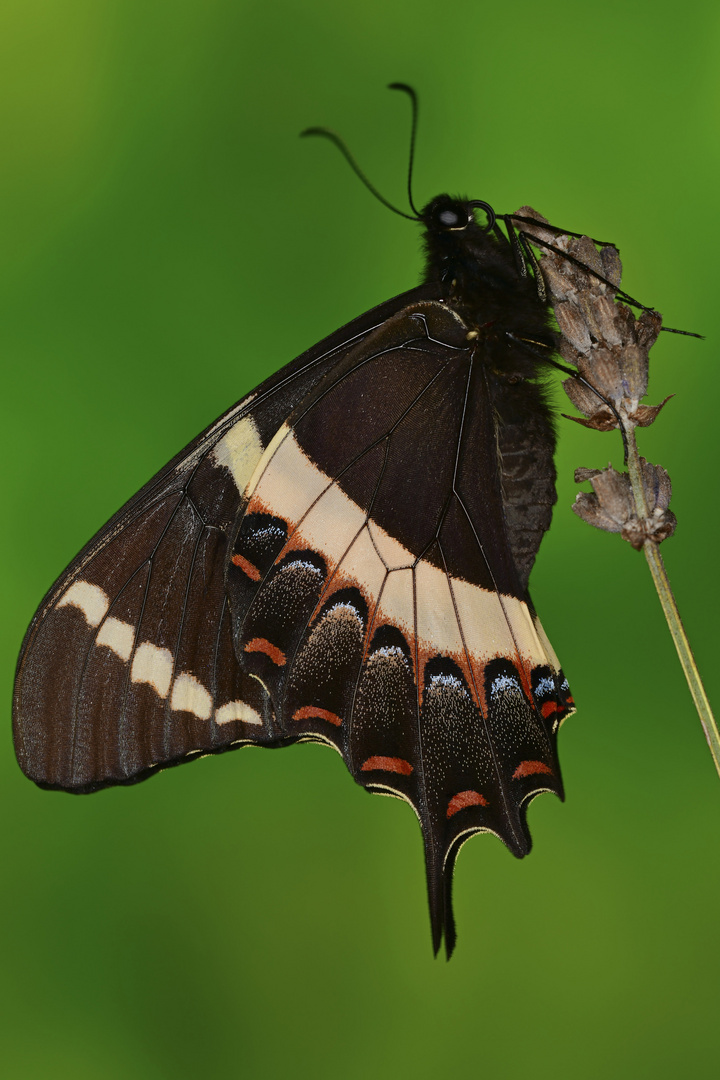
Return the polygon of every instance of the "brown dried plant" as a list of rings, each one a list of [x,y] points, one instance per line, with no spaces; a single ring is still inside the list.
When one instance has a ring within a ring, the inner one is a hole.
[[[720,771],[720,737],[670,586],[658,545],[675,531],[676,519],[669,507],[672,485],[665,469],[638,456],[635,429],[653,424],[669,398],[655,406],[641,404],[648,387],[649,351],[661,331],[662,318],[657,311],[645,310],[637,318],[626,304],[616,298],[623,270],[617,250],[611,245],[599,247],[588,237],[559,236],[536,211],[524,206],[517,214],[523,218],[522,229],[542,250],[538,263],[560,332],[557,352],[573,374],[562,384],[567,395],[582,416],[566,418],[599,431],[619,430],[622,435],[627,472],[618,472],[610,465],[604,469],[577,468],[575,475],[577,483],[589,481],[594,491],[578,493],[572,509],[585,522],[604,531],[620,533],[636,550],[643,550],[719,775]]]

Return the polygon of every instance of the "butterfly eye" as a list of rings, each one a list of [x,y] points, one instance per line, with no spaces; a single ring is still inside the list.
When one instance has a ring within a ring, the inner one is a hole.
[[[445,228],[452,229],[463,229],[467,226],[469,219],[464,207],[457,210],[451,206],[440,211],[437,218],[439,224]]]

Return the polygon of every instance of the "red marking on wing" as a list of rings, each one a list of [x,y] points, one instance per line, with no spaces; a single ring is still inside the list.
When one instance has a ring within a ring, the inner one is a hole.
[[[233,564],[238,567],[250,578],[255,581],[260,580],[261,574],[257,567],[256,567],[241,555],[238,554],[233,556],[231,560]]]
[[[340,726],[343,722],[342,718],[336,714],[328,710],[313,706],[307,706],[297,709],[293,714],[292,719],[299,722],[307,719],[316,718],[322,719],[336,726]]]
[[[287,522],[290,533],[287,540],[278,554],[275,561],[276,564],[291,552],[305,552],[315,550],[314,546],[303,537],[299,528],[294,528],[290,522]],[[276,512],[275,516],[278,516]]]
[[[561,710],[560,707],[556,701],[546,701],[541,706],[540,710],[544,718],[547,718],[551,715]]]
[[[361,767],[361,771],[367,771],[380,770],[398,773],[404,775],[410,775],[413,771],[413,767],[409,762],[404,759],[394,757],[374,756],[366,760]]]
[[[284,666],[286,662],[286,656],[282,651],[266,639],[257,637],[250,640],[244,647],[245,651],[249,653],[254,652],[261,652],[265,654],[278,666]]]
[[[572,695],[568,694],[566,698],[566,704],[570,705],[574,705],[574,699]]]
[[[450,800],[447,810],[447,817],[449,818],[459,811],[469,806],[475,805],[488,806],[489,804],[482,794],[476,791],[468,790],[457,794]]]
[[[513,779],[526,777],[537,774],[548,774],[552,775],[553,771],[549,766],[542,762],[538,761],[527,760],[520,763],[513,774]]]

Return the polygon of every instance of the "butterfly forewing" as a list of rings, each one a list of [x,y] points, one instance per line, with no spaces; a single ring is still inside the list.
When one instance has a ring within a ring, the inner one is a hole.
[[[244,490],[269,441],[297,403],[347,351],[378,327],[409,298],[429,292],[423,287],[388,302],[345,327],[279,371],[197,438],[122,508],[78,556],[50,590],[29,627],[18,663],[13,712],[16,749],[21,766],[29,777],[44,786],[83,791],[142,778],[157,767],[181,760],[193,752],[221,749],[240,739],[259,741],[268,736],[269,722],[261,686],[241,669],[233,652],[231,619],[225,586],[229,538],[233,536],[244,507]]]

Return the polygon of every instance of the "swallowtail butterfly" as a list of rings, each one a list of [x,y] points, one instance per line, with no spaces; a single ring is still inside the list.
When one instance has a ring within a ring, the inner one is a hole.
[[[413,215],[424,229],[427,259],[423,283],[357,318],[283,368],[213,423],[134,496],[81,552],[47,594],[28,630],[19,661],[14,703],[15,748],[24,773],[42,787],[80,793],[140,781],[170,765],[248,745],[275,747],[311,740],[338,749],[354,779],[367,790],[409,801],[420,820],[424,842],[434,947],[455,945],[450,883],[459,847],[475,832],[494,832],[518,858],[531,848],[525,809],[541,790],[563,795],[556,748],[557,727],[573,708],[567,682],[528,596],[528,577],[555,501],[554,428],[538,377],[554,346],[548,310],[521,244],[522,219],[504,218],[507,236],[487,203],[441,195]]]

